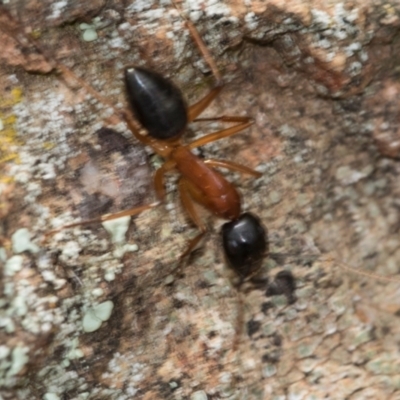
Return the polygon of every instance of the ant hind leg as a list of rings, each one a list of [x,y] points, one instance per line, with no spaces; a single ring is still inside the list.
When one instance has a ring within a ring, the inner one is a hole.
[[[176,163],[172,160],[168,160],[158,169],[156,171],[154,175],[154,186],[158,200],[163,203],[165,199],[165,193],[164,174],[168,171],[173,170],[171,169],[175,168]]]
[[[65,229],[79,226],[105,222],[106,221],[117,219],[126,216],[134,216],[144,211],[155,207],[163,203],[165,198],[164,179],[163,179],[165,172],[169,171],[175,167],[175,163],[171,161],[166,161],[156,172],[154,176],[154,185],[158,201],[147,205],[139,206],[133,208],[110,214],[105,214],[97,218],[90,219],[70,224],[64,225],[61,227],[50,231],[44,234],[46,238]]]
[[[158,206],[161,202],[155,202],[150,204],[136,207],[118,212],[111,214],[105,214],[97,218],[90,219],[78,222],[65,225],[45,233],[44,235],[45,239],[65,229],[72,228],[74,227],[99,223],[116,219],[126,216],[134,216],[144,211]]]
[[[193,188],[188,181],[181,177],[178,184],[179,192],[182,204],[190,218],[199,229],[200,233],[192,239],[190,240],[188,245],[185,251],[180,257],[177,269],[180,269],[184,260],[195,248],[201,240],[205,234],[207,230],[205,225],[199,216],[195,209],[194,204],[193,197],[192,199]]]

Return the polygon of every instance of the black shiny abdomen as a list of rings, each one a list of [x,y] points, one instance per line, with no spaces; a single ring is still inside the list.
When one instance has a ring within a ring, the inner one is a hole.
[[[136,117],[152,138],[164,140],[165,139],[177,138],[182,135],[187,124],[187,108],[181,92],[172,82],[155,72],[139,67],[130,67],[125,70],[125,82],[129,103]]]
[[[249,213],[244,213],[236,220],[226,223],[222,226],[223,246],[226,258],[230,266],[243,278],[250,276],[259,269],[263,258],[267,255],[268,249],[268,240],[266,231],[257,217]]]

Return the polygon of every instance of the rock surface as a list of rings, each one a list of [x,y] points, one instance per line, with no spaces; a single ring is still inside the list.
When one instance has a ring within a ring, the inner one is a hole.
[[[399,272],[399,101],[398,69],[400,8],[397,4],[356,1],[338,3],[316,1],[185,1],[181,6],[205,41],[227,83],[222,93],[204,115],[250,115],[256,124],[237,136],[205,146],[201,153],[206,157],[234,160],[264,172],[258,180],[227,173],[242,193],[244,208],[258,215],[268,228],[274,258],[265,259],[262,274],[267,278],[238,292],[231,284],[229,271],[225,268],[219,235],[221,222],[203,213],[211,229],[199,253],[194,254],[181,276],[171,275],[187,240],[197,232],[187,220],[177,197],[174,175],[167,179],[168,205],[136,216],[127,232],[127,241],[117,247],[101,225],[64,230],[42,242],[44,233],[63,224],[154,201],[151,174],[160,162],[135,141],[107,104],[124,107],[122,76],[124,65],[137,64],[152,68],[175,80],[191,104],[207,91],[213,81],[177,10],[167,2],[135,1],[83,2],[30,0],[21,8],[11,3],[0,7],[0,43],[4,43],[0,68],[0,261],[3,265],[0,328],[0,385],[3,399],[242,399],[329,398],[333,399],[400,398],[399,330],[399,282],[372,279],[342,268],[350,266],[363,272],[389,276]],[[289,269],[296,278],[295,302],[271,289],[276,273]],[[60,62],[103,95],[108,104],[101,103],[69,75],[57,72]],[[220,128],[218,124],[195,124],[189,129],[188,140]],[[100,307],[112,301],[110,315],[99,314]],[[85,332],[83,321],[88,314],[94,321]]]

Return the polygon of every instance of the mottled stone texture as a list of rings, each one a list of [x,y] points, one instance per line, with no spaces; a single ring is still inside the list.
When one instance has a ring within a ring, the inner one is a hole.
[[[43,234],[57,226],[155,200],[150,176],[161,163],[135,141],[109,105],[121,108],[125,104],[122,81],[123,67],[132,64],[147,66],[175,80],[191,104],[208,90],[213,80],[180,15],[168,1],[18,1],[0,6],[0,261],[2,265],[0,331],[0,388],[2,399],[283,399],[287,398],[400,399],[399,331],[399,282],[368,278],[364,275],[396,276],[399,271],[400,252],[399,225],[399,94],[398,71],[400,6],[395,2],[357,1],[184,1],[179,5],[199,30],[227,83],[222,93],[204,115],[250,115],[255,125],[234,137],[205,146],[200,156],[235,160],[263,172],[260,180],[227,173],[241,192],[245,209],[258,215],[269,229],[272,257],[266,258],[259,278],[238,290],[231,285],[231,274],[224,265],[219,233],[221,222],[204,212],[210,231],[200,251],[194,254],[180,274],[172,273],[188,239],[196,234],[178,202],[174,175],[167,179],[168,205],[136,216],[127,233],[127,242],[116,248],[101,225],[68,229],[44,240]],[[95,332],[84,333],[81,320],[96,305],[110,300],[115,304],[110,318]],[[188,140],[221,128],[217,123],[194,123],[188,131]],[[68,73],[60,73],[61,63],[97,90],[106,101],[96,99]],[[288,293],[289,286],[275,275],[289,269],[296,279],[296,293]],[[87,30],[96,30],[97,39],[88,43],[82,39]]]

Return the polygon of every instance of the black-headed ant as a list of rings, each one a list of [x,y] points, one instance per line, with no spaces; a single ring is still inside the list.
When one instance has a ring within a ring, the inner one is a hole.
[[[85,334],[80,331],[74,337],[85,352],[85,358],[72,360],[82,367],[80,377],[91,374],[88,389],[82,385],[83,390],[92,390],[95,397],[102,389],[117,386],[126,396],[170,398],[165,390],[186,390],[180,397],[189,397],[187,391],[203,389],[213,397],[226,397],[230,395],[223,386],[233,374],[233,390],[243,389],[238,398],[265,398],[269,395],[254,395],[243,370],[232,372],[228,350],[234,347],[232,337],[224,322],[234,319],[236,304],[226,299],[217,298],[220,309],[214,311],[210,295],[219,283],[203,278],[202,272],[196,271],[196,282],[190,281],[175,298],[168,286],[156,286],[152,273],[134,276],[125,287],[126,291],[113,296],[125,282],[125,274],[138,272],[125,268],[114,283],[93,279],[89,273],[82,278],[84,293],[90,293],[92,281],[96,291],[102,285],[103,294],[100,300],[114,298],[116,314],[96,334]],[[290,366],[297,364],[297,356],[307,357],[309,335],[318,344],[325,327],[329,328],[326,342],[330,342],[330,336],[335,336],[334,328],[341,315],[346,312],[344,322],[352,321],[357,317],[349,312],[354,302],[351,290],[339,294],[336,302],[334,286],[337,282],[325,279],[317,269],[302,268],[302,273],[309,274],[300,283],[302,299],[296,306],[285,308],[281,303],[265,300],[265,296],[259,295],[262,308],[255,302],[247,301],[256,310],[247,324],[248,334],[255,343],[259,344],[259,353],[264,363],[263,368],[248,367],[249,374],[255,384],[271,387],[272,393],[282,393],[275,388],[280,382],[282,391],[286,394],[291,390],[288,386],[286,377],[293,371]],[[255,272],[260,261],[268,249],[262,227],[254,215],[242,214],[237,202],[229,201],[230,222],[223,228],[224,250],[228,261],[244,280]],[[277,281],[269,286],[267,295],[284,294],[289,298],[295,286],[291,274],[279,274]],[[61,308],[69,330],[83,308],[81,299],[64,301],[61,294]],[[189,211],[194,199],[207,207],[207,203],[192,186],[190,178],[185,176],[181,182],[183,190],[189,198],[188,205],[184,207]],[[103,221],[125,215],[132,215],[157,206],[159,202],[93,220],[88,222]],[[61,352],[66,352],[70,349],[59,339],[62,335],[73,336],[70,330],[66,333],[60,327],[60,335],[55,327],[57,349]],[[159,134],[142,136],[136,126],[134,130],[142,139],[151,141],[155,147],[163,143]],[[203,224],[201,220],[197,225],[201,232],[189,244],[184,255],[188,255],[204,234]],[[246,366],[246,355],[243,351],[234,365]],[[49,387],[48,378],[45,374],[38,378],[44,388]],[[86,265],[83,261],[76,269],[76,273],[86,274]],[[173,140],[167,140],[168,146],[167,151],[175,151]],[[318,363],[320,354],[310,356],[310,361]],[[190,143],[189,147],[206,139],[207,135]],[[311,384],[316,386],[320,380],[317,369],[317,374]],[[340,343],[346,334],[343,329],[336,343]],[[305,372],[304,383],[312,374],[313,370]],[[243,126],[251,121],[247,120],[233,122]],[[176,316],[175,310],[183,310],[181,318]],[[297,369],[291,378],[298,382]],[[132,124],[130,116],[126,114],[122,117]],[[174,311],[168,308],[168,301],[174,304]],[[165,165],[176,162],[171,156]],[[208,206],[212,213],[220,208]],[[205,165],[208,170],[219,165]],[[216,264],[206,265],[212,271]],[[162,170],[157,181],[162,183]],[[104,261],[96,259],[96,267]],[[155,264],[157,272],[163,268]],[[138,385],[140,391],[132,395]],[[266,190],[262,187],[263,195],[267,197]],[[162,184],[156,193],[162,193]],[[70,395],[78,397],[77,390]],[[47,267],[43,261],[39,268]],[[219,333],[228,340],[218,338]],[[137,383],[142,376],[148,378]],[[198,321],[208,325],[204,328]],[[158,248],[155,240],[152,247]],[[146,69],[144,75],[152,73]],[[137,69],[132,71],[133,76],[137,73]],[[294,216],[288,214],[288,221]],[[198,382],[200,387],[192,386]],[[73,295],[79,290],[74,288]],[[185,120],[180,126],[185,126]],[[262,92],[268,91],[263,87]]]
[[[178,186],[181,202],[191,220],[201,232],[191,240],[180,258],[180,263],[196,246],[205,234],[207,229],[197,212],[194,203],[200,204],[218,217],[232,221],[223,226],[223,246],[228,263],[240,276],[241,280],[246,279],[257,271],[267,251],[267,240],[265,231],[259,219],[249,214],[242,214],[240,195],[233,184],[223,177],[215,168],[221,167],[226,169],[260,177],[261,173],[240,164],[231,161],[212,159],[202,160],[191,152],[195,148],[233,135],[251,126],[253,122],[251,118],[239,116],[224,116],[213,118],[198,118],[220,92],[223,87],[223,81],[215,63],[195,28],[190,21],[185,21],[196,44],[212,70],[216,83],[213,89],[196,103],[188,107],[180,90],[169,80],[158,73],[142,67],[126,67],[125,72],[125,87],[130,107],[140,125],[140,129],[131,116],[131,111],[126,110],[121,114],[136,139],[143,144],[151,147],[153,151],[165,160],[164,164],[155,172],[154,181],[158,202],[88,220],[66,225],[47,233],[48,236],[67,228],[111,220],[126,216],[132,216],[165,202],[164,174],[175,169],[180,175]],[[235,124],[231,127],[212,133],[186,144],[181,139],[187,128],[187,124],[194,121],[220,121]]]

